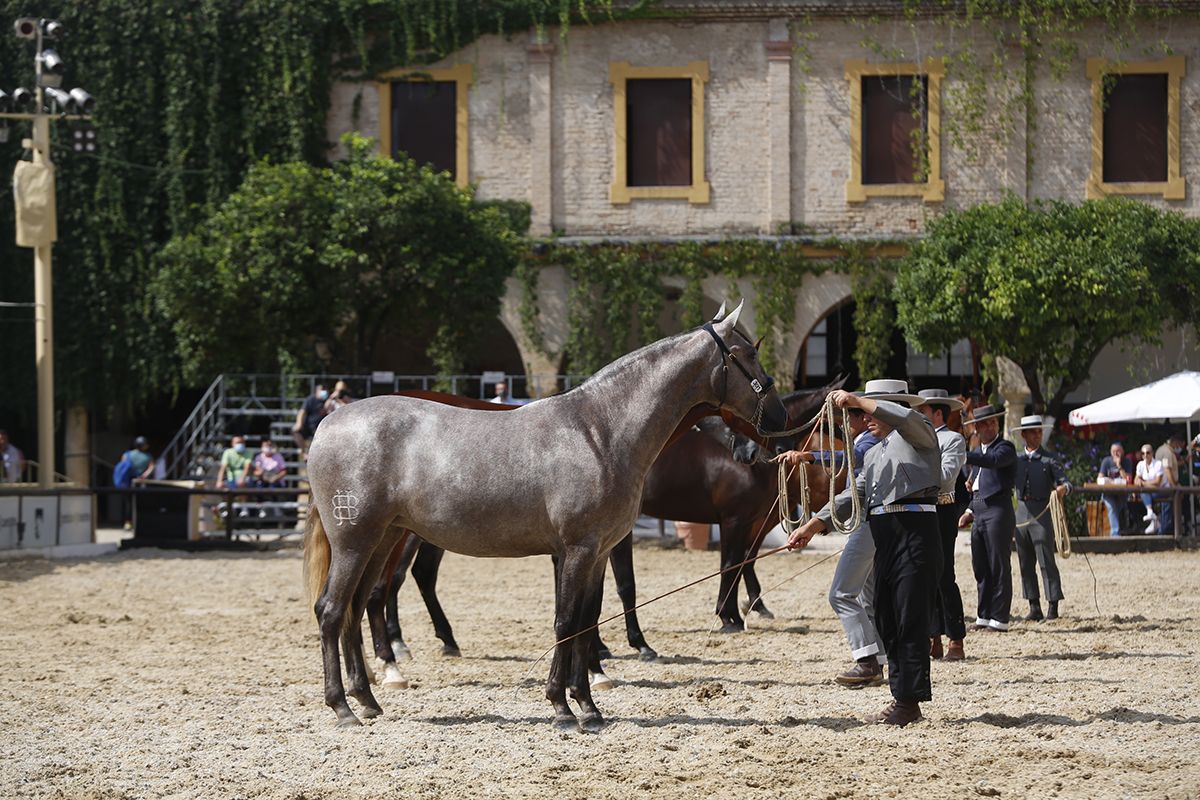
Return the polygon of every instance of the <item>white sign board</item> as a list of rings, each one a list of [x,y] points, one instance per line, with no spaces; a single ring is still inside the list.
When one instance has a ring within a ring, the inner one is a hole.
[[[90,544],[93,540],[92,499],[91,495],[62,495],[59,511],[59,522],[58,545]]]
[[[395,380],[395,375],[394,371],[372,371],[372,382],[379,384],[393,384]]]

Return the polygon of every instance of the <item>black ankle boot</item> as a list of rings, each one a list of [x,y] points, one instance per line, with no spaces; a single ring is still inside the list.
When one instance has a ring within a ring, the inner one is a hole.
[[[1030,601],[1030,611],[1024,620],[1029,621],[1042,621],[1044,617],[1039,601]]]
[[[1046,616],[1047,620],[1059,619],[1058,601],[1052,601],[1048,603],[1048,612]]]

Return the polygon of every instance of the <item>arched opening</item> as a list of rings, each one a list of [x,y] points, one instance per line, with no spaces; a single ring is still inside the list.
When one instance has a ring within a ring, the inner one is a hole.
[[[813,326],[802,345],[794,366],[793,377],[795,388],[799,389],[820,387],[842,374],[849,374],[845,386],[849,388],[859,388],[865,379],[884,377],[903,379],[907,377],[906,358],[907,346],[899,328],[892,330],[890,355],[885,376],[859,376],[855,360],[855,350],[858,339],[853,320],[856,303],[852,296],[830,310]]]

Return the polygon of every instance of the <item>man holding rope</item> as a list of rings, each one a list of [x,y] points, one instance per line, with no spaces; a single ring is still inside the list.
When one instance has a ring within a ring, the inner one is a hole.
[[[868,428],[881,442],[867,452],[860,476],[808,522],[795,530],[788,542],[789,549],[804,547],[814,535],[830,528],[832,515],[852,508],[856,494],[868,512],[870,529],[875,546],[875,623],[888,655],[889,681],[894,701],[867,721],[903,727],[922,718],[919,703],[931,699],[928,629],[941,553],[935,506],[940,480],[940,447],[930,421],[913,409],[922,399],[907,392],[907,383],[897,380],[870,380],[862,397],[840,390],[829,394],[829,401],[835,408],[860,409],[866,417]]]
[[[875,585],[873,573],[875,546],[869,529],[868,520],[864,520],[847,538],[838,561],[828,595],[831,606],[840,619],[856,663],[852,668],[837,675],[834,680],[840,685],[852,688],[880,686],[885,682],[883,666],[886,661],[884,647],[873,622]],[[861,408],[849,408],[848,413],[849,431],[843,435],[853,435],[854,475],[860,474],[867,452],[880,441],[867,427],[867,419]],[[817,452],[790,451],[779,457],[790,467],[803,469],[803,463],[838,464],[838,451],[831,450]]]
[[[1060,461],[1043,448],[1044,424],[1041,415],[1023,416],[1018,430],[1025,444],[1024,452],[1017,457],[1015,485],[1019,500],[1016,511],[1016,546],[1024,597],[1029,601],[1030,611],[1026,621],[1039,621],[1043,619],[1036,568],[1040,564],[1049,608],[1045,619],[1058,619],[1058,603],[1063,599],[1060,577],[1055,558],[1055,538],[1049,511],[1050,494],[1055,491],[1061,497],[1071,489]]]

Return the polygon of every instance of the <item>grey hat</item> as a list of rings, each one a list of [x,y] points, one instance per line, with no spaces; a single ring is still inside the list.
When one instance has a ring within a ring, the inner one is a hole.
[[[977,422],[992,418],[1001,416],[1006,413],[1006,408],[1003,406],[998,407],[991,404],[985,404],[974,409],[971,417],[970,422]]]
[[[955,397],[951,397],[945,389],[929,389],[921,390],[917,393],[923,400],[923,404],[930,405],[939,405],[947,407],[948,411],[962,410],[965,407],[963,402]]]
[[[914,395],[908,392],[908,386],[906,381],[893,379],[878,379],[867,381],[862,397],[878,400],[886,400],[905,404],[912,408],[921,404],[922,400],[918,395]]]
[[[1021,418],[1020,425],[1012,428],[1012,431],[1033,430],[1044,430],[1044,424],[1042,415],[1026,415]]]

